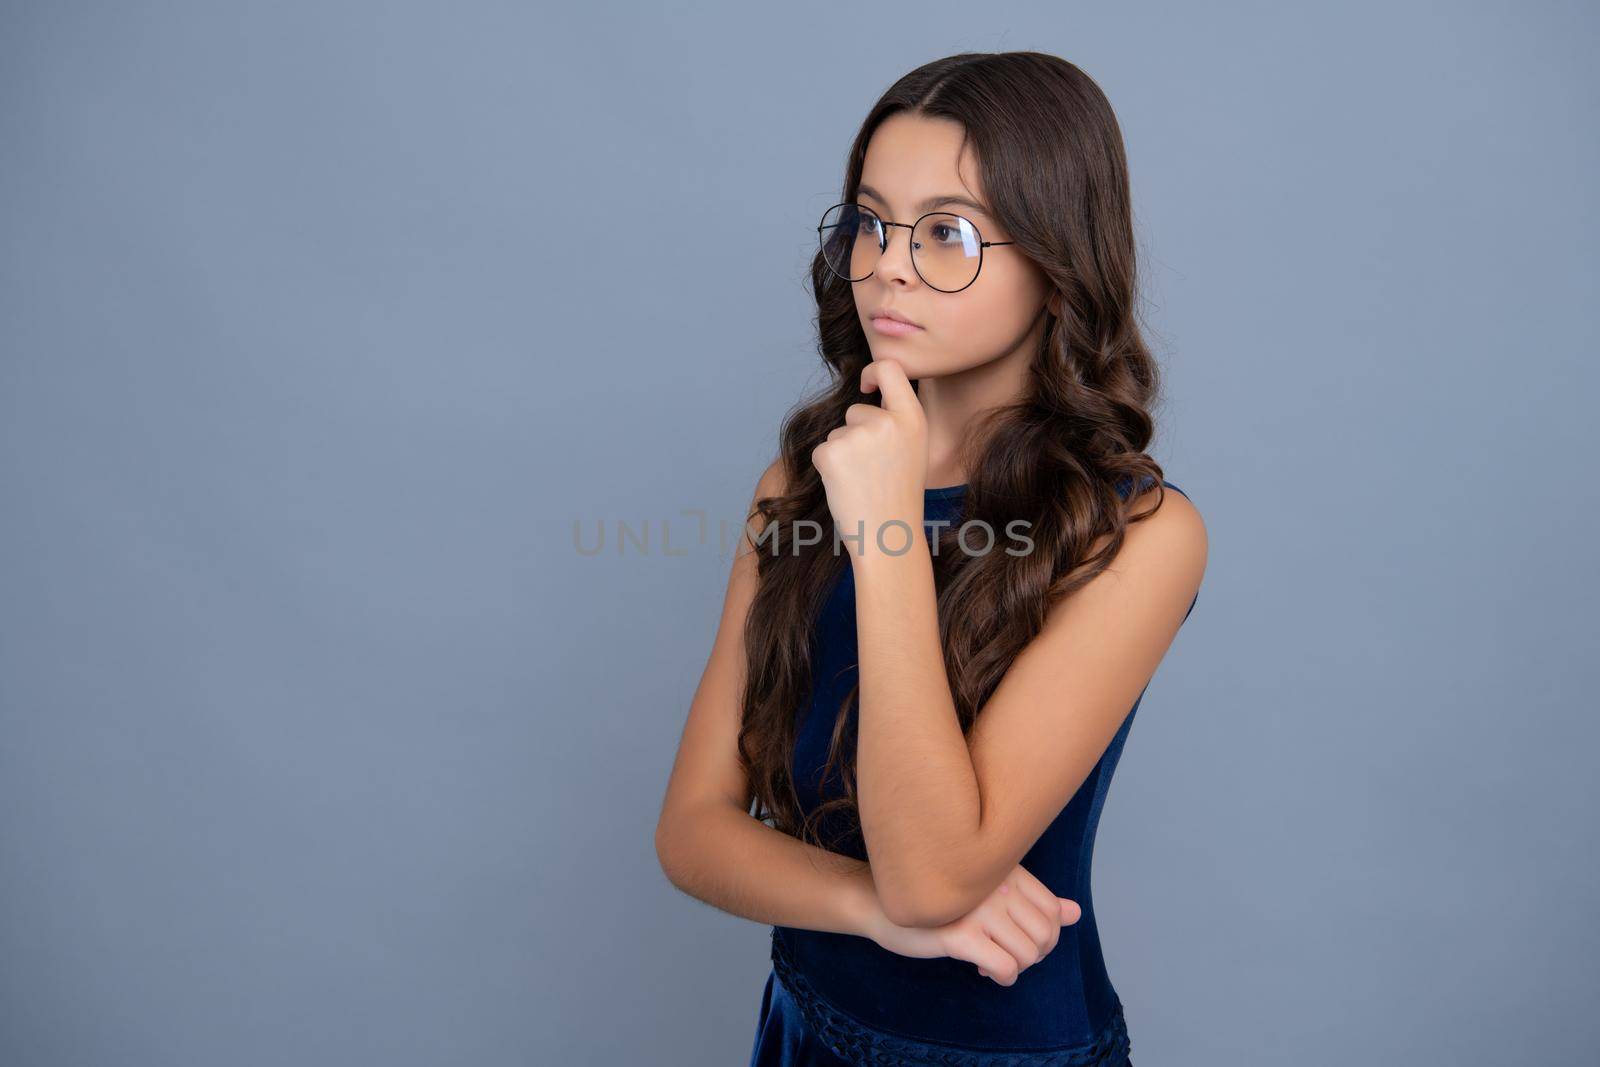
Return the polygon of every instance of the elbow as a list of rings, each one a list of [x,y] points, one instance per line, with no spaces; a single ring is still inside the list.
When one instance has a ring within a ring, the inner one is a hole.
[[[703,881],[706,859],[705,851],[715,840],[722,812],[716,806],[669,806],[659,817],[654,836],[654,846],[658,864],[664,875],[674,887],[695,897]]]
[[[654,838],[655,851],[660,868],[667,879],[676,888],[682,888],[680,855],[675,846],[675,839],[668,822],[664,819],[658,823]]]

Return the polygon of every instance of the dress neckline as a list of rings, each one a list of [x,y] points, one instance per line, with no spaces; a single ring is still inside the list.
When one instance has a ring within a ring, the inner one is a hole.
[[[967,488],[967,482],[958,485],[925,489],[925,499],[944,499],[962,494]]]

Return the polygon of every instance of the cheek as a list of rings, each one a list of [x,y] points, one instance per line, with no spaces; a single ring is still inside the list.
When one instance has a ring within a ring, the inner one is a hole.
[[[1003,284],[998,276],[991,285],[963,300],[966,293],[953,295],[951,306],[940,314],[937,325],[941,341],[975,355],[996,355],[1008,350],[1030,327],[1038,311],[1038,302],[1032,298],[1032,288],[1014,278],[1007,278]],[[985,277],[975,284],[975,289],[992,279]]]

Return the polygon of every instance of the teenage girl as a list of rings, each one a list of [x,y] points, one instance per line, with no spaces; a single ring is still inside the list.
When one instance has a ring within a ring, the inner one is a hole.
[[[952,55],[906,74],[869,111],[850,153],[840,202],[821,216],[811,278],[830,386],[783,421],[780,453],[757,482],[712,650],[688,715],[655,837],[661,865],[675,887],[721,909],[772,926],[771,959],[750,1059],[752,1067],[860,1064],[1128,1066],[1131,1044],[1122,1003],[1109,977],[1095,923],[1090,878],[1096,827],[1116,764],[1144,690],[1197,599],[1208,551],[1202,516],[1149,455],[1159,374],[1135,320],[1135,247],[1124,145],[1106,96],[1079,68],[1050,54]]]

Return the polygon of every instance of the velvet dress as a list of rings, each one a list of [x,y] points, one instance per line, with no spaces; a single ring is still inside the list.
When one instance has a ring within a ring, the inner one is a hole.
[[[1122,1004],[1108,974],[1099,941],[1091,890],[1091,864],[1097,824],[1112,777],[1143,692],[1079,789],[1020,862],[1055,894],[1078,902],[1083,912],[1078,923],[1062,927],[1057,947],[1006,988],[980,974],[973,963],[948,957],[921,959],[894,954],[865,937],[778,926],[771,928],[771,968],[762,997],[749,1067],[830,1067],[923,1064],[958,1067],[1131,1067],[1131,1044]],[[813,637],[813,693],[801,714],[792,765],[802,808],[809,813],[826,797],[843,795],[837,775],[821,780],[840,701],[856,682],[857,651],[853,570],[844,566],[819,615]],[[925,490],[925,521],[945,520],[959,528],[965,485]],[[861,860],[868,859],[858,828],[830,847]],[[1008,533],[996,529],[994,551],[1005,550]],[[820,823],[827,843],[835,829],[826,819]],[[983,538],[975,532],[967,541],[976,549]],[[1128,478],[1117,487],[1126,497]]]

